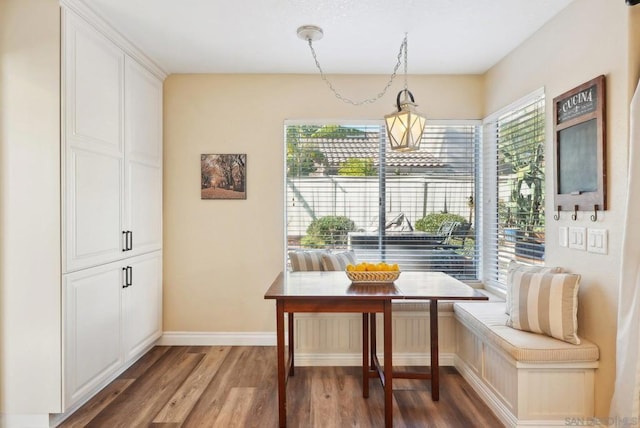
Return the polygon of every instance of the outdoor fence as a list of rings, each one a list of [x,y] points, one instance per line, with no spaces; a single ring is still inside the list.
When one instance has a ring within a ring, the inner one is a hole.
[[[353,177],[331,176],[329,177],[313,177],[291,178],[287,179],[287,233],[289,237],[304,236],[309,225],[314,219],[326,216],[346,216],[355,223],[358,230],[367,231],[378,231],[380,186],[378,177]],[[469,197],[474,196],[474,184],[472,180],[466,179],[431,177],[400,176],[385,178],[385,209],[387,222],[402,212],[411,225],[428,214],[446,212],[460,215],[473,224],[473,208],[469,203]]]

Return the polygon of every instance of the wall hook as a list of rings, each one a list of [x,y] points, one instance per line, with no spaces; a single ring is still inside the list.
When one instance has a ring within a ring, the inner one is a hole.
[[[557,207],[556,214],[555,213],[553,217],[557,222],[560,218],[560,215],[561,207],[559,204]]]
[[[574,221],[578,220],[577,219],[577,214],[579,206],[578,205],[574,205],[574,212],[571,216],[571,219]]]
[[[598,217],[597,216],[599,208],[599,205],[595,204],[597,205],[594,205],[594,215],[593,213],[590,217],[591,221],[596,222]]]

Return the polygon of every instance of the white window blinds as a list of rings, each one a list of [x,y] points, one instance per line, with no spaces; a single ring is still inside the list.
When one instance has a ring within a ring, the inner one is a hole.
[[[476,122],[444,121],[427,124],[421,150],[413,152],[392,152],[388,147],[383,122],[362,123],[318,124],[287,122],[285,126],[286,146],[286,234],[288,250],[304,249],[353,250],[359,261],[382,261],[399,264],[402,270],[432,270],[443,271],[462,279],[477,279],[478,256],[475,199],[480,125]]]
[[[543,92],[539,91],[485,120],[483,144],[483,160],[485,164],[482,175],[482,186],[483,196],[487,203],[487,208],[484,212],[484,230],[483,269],[485,285],[501,288],[505,287],[507,266],[511,260],[517,260],[526,264],[543,264],[545,250],[544,243],[545,221],[544,209],[545,199],[544,183],[545,169],[544,155],[545,137],[545,101]]]

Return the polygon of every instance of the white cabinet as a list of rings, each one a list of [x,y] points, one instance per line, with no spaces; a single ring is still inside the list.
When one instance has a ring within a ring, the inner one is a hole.
[[[127,230],[131,230],[132,254],[140,254],[161,248],[162,242],[162,83],[147,70],[128,57],[125,62],[125,140],[126,156],[125,223]]]
[[[63,270],[67,272],[115,260],[122,257],[122,242],[121,235],[124,228],[122,217],[124,198],[123,87],[125,55],[115,45],[76,16],[66,12],[63,36],[63,155],[63,222]]]
[[[161,334],[161,253],[160,251],[67,274],[63,277],[64,347],[64,406],[66,410],[109,380],[112,375],[144,352]]]
[[[112,41],[118,39],[101,32],[71,10],[62,7],[62,124],[63,240],[62,259],[63,280],[63,406],[65,411],[88,398],[150,348],[162,333],[162,81],[148,69]]]
[[[120,262],[65,275],[63,279],[64,347],[64,393],[65,409],[97,387],[122,365],[123,361],[121,342],[122,319],[121,308],[121,291],[124,277]]]
[[[155,252],[137,257],[128,259],[125,269],[129,269],[126,286],[122,289],[123,321],[123,355],[125,361],[130,361],[138,356],[162,334],[162,261],[160,252]]]
[[[64,211],[63,268],[66,273],[160,249],[162,244],[162,82],[80,18],[67,11],[64,15],[63,49],[64,125]]]

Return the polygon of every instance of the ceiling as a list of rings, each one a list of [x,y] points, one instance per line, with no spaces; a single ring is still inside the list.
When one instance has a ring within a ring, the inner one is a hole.
[[[374,74],[391,74],[404,34],[408,32],[408,70],[410,74],[482,74],[525,40],[574,0],[272,0],[81,0],[149,56],[168,73],[316,73],[315,65],[307,43],[297,37],[296,30],[300,25],[314,24],[324,29],[324,38],[314,43],[320,64],[326,73]]]

